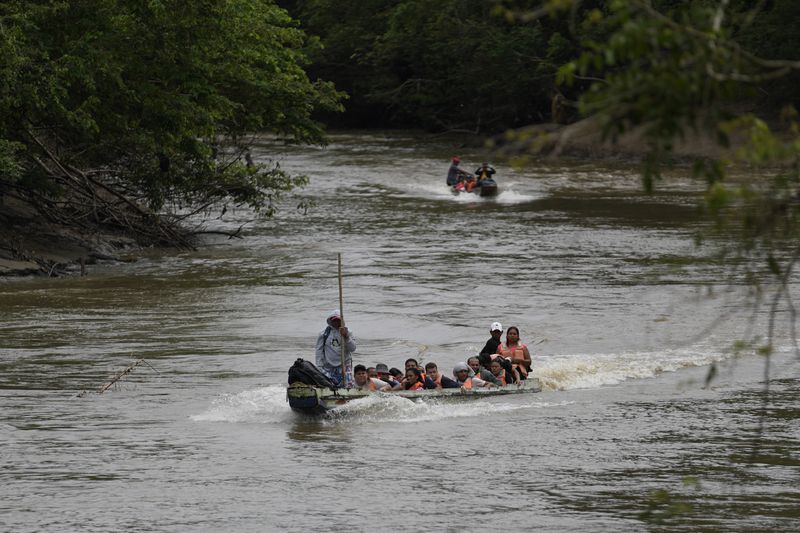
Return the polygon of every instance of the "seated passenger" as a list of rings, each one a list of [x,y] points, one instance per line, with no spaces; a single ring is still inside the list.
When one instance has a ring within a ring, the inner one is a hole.
[[[488,162],[483,162],[481,166],[477,170],[476,168],[475,174],[478,178],[478,182],[482,181],[485,179],[492,178],[496,172],[494,168],[489,165]]]
[[[521,379],[526,379],[531,369],[531,356],[527,346],[520,341],[519,329],[515,326],[510,326],[506,333],[506,343],[500,344],[497,348],[497,353],[511,360],[513,367],[518,373]]]
[[[481,365],[488,370],[491,360],[491,355],[498,353],[498,348],[502,342],[503,326],[498,322],[493,322],[490,327],[490,338],[480,352],[478,357]]]
[[[380,391],[389,391],[392,387],[386,382],[376,378],[370,378],[364,365],[359,364],[354,367],[354,374],[355,388],[359,390]]]
[[[416,359],[410,358],[405,361],[405,369],[407,370],[410,368],[415,368],[419,370],[424,381],[427,378],[426,374],[420,366]],[[426,388],[434,388],[436,387],[430,386],[426,386]]]
[[[476,376],[483,380],[491,383],[495,385],[500,386],[501,384],[499,380],[492,374],[490,370],[481,366],[478,357],[471,357],[467,360],[467,364]]]
[[[448,388],[459,388],[460,386],[457,382],[439,373],[436,363],[430,362],[425,365],[426,373],[429,379],[435,383],[437,389]]]
[[[475,172],[475,177],[474,177],[467,181],[466,185],[467,191],[472,191],[476,187],[481,185],[482,181],[486,179],[491,178],[496,171],[492,167],[488,165],[485,161]]]
[[[519,381],[518,376],[516,380],[512,373],[507,371],[500,359],[500,357],[496,357],[491,363],[490,366],[490,370],[493,375],[499,380],[502,386],[514,383],[518,383]]]
[[[428,388],[426,385],[426,381],[422,376],[422,374],[418,368],[414,367],[409,367],[406,371],[405,377],[402,383],[403,390],[422,390]],[[433,384],[431,388],[435,388],[435,384]]]
[[[453,370],[453,374],[458,384],[464,389],[470,390],[471,388],[490,387],[493,385],[479,378],[475,377],[468,365],[464,363],[457,363]]]
[[[459,156],[454,156],[451,161],[451,165],[449,168],[447,177],[446,182],[448,186],[454,186],[463,181],[465,176],[469,176],[469,173],[463,170],[458,167],[460,160]]]
[[[410,358],[405,361],[404,366],[405,370],[407,370],[410,368],[416,368],[421,370],[421,369],[417,360],[413,358]]]
[[[404,373],[398,369],[394,367],[391,367],[389,371],[390,375],[396,380],[394,381],[400,382],[402,381],[404,377]]]
[[[378,375],[378,378],[392,386],[393,389],[400,389],[400,380],[395,379],[389,370],[387,365],[383,363],[378,363],[375,368]],[[396,371],[400,374],[399,370]]]

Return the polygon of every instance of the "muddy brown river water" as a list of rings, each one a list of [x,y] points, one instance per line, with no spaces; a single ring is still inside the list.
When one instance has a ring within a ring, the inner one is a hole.
[[[636,169],[605,164],[537,164],[518,171],[497,162],[501,193],[496,199],[455,198],[443,184],[453,146],[446,141],[402,132],[334,134],[328,148],[282,147],[265,139],[255,158],[277,158],[284,169],[309,175],[311,184],[299,194],[316,205],[305,215],[287,201],[273,220],[247,223],[244,241],[213,237],[196,252],[144,254],[136,263],[97,265],[86,278],[0,280],[0,531],[423,531],[796,531],[800,522],[799,364],[783,314],[766,394],[764,357],[729,352],[732,342],[766,325],[766,313],[744,307],[744,287],[728,284],[712,256],[720,242],[696,248],[692,236],[707,225],[694,207],[700,186],[678,175],[653,196],[642,193]],[[355,362],[401,367],[407,356],[437,362],[445,372],[483,347],[491,322],[518,326],[532,353],[534,373],[545,384],[543,393],[456,403],[414,403],[388,395],[353,403],[332,419],[308,420],[291,413],[285,401],[286,370],[297,356],[313,359],[314,342],[328,312],[338,306],[336,253],[344,258],[345,316],[358,341]],[[95,389],[139,357],[148,360],[106,394],[75,395]],[[232,229],[253,218],[249,212],[232,210],[211,226]],[[477,148],[458,153],[469,169],[487,156]],[[716,380],[703,387],[711,363],[720,365]]]

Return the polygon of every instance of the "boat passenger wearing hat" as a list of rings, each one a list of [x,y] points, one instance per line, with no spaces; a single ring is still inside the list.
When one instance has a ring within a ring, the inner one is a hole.
[[[341,312],[336,309],[327,316],[327,327],[319,334],[316,344],[316,366],[335,384],[340,387],[352,388],[354,383],[352,368],[352,353],[356,351],[356,344],[354,336],[346,327],[342,327]],[[344,377],[342,373],[341,351],[344,338],[345,371]]]
[[[479,354],[479,361],[482,367],[489,369],[491,362],[491,355],[497,353],[497,349],[501,344],[501,340],[503,328],[500,322],[493,322],[490,327],[490,333],[491,337],[487,342]]]
[[[447,180],[447,185],[452,187],[462,181],[467,177],[469,177],[469,173],[459,168],[460,158],[459,156],[454,156],[451,161],[451,165],[448,171]]]
[[[375,368],[377,372],[379,379],[390,384],[393,390],[397,390],[401,388],[401,384],[399,380],[394,379],[394,377],[390,371],[387,365],[383,363],[378,363]],[[400,374],[399,369],[397,372]]]
[[[383,392],[390,391],[392,388],[390,384],[380,379],[369,377],[367,369],[364,365],[359,364],[354,367],[354,378],[355,388],[360,390],[375,391],[381,391]]]

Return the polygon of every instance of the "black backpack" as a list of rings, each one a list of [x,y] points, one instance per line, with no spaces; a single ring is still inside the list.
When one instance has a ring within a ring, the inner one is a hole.
[[[301,358],[298,358],[288,371],[288,383],[291,384],[298,382],[308,385],[331,389],[332,391],[336,391],[336,386],[312,363]]]

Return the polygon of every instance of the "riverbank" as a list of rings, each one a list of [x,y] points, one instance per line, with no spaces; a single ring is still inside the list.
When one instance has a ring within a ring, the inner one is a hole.
[[[635,163],[642,162],[650,147],[641,128],[624,133],[613,141],[603,138],[599,125],[590,118],[566,125],[548,123],[538,124],[516,130],[512,133],[498,136],[493,139],[498,153],[509,159],[524,158],[557,158],[604,161],[614,160]],[[731,154],[737,142],[732,142],[732,147],[725,149],[712,139],[687,131],[682,139],[675,142],[669,155],[671,161],[675,163],[693,162],[698,159],[720,158]]]
[[[47,276],[82,275],[88,272],[87,266],[101,260],[132,260],[139,248],[135,236],[84,221],[79,224],[59,223],[9,195],[0,195],[0,276],[18,276],[41,275]],[[636,164],[647,153],[648,147],[642,136],[634,132],[622,136],[613,143],[602,139],[596,126],[589,119],[569,125],[539,124],[519,131],[516,139],[497,138],[497,156],[510,159],[530,152],[530,145],[538,143],[540,150],[536,158],[548,157],[600,161],[623,160]],[[673,154],[675,159],[690,162],[698,158],[720,157],[725,154],[713,140],[693,136],[676,145]]]
[[[136,241],[131,236],[96,225],[86,224],[80,226],[60,224],[47,218],[28,205],[8,195],[2,195],[0,199],[0,276],[49,276],[80,275],[88,273],[88,266],[102,260],[126,261],[138,248]]]

